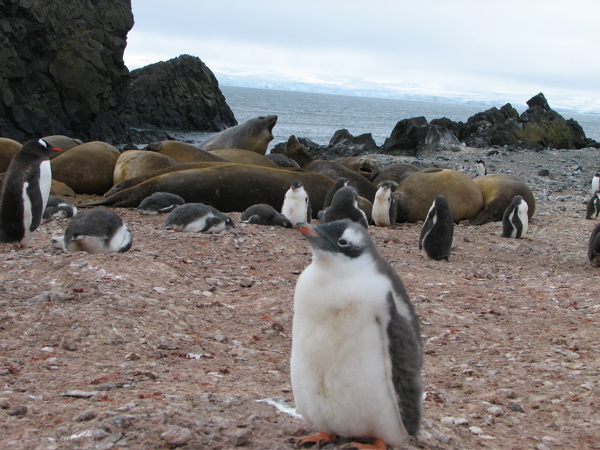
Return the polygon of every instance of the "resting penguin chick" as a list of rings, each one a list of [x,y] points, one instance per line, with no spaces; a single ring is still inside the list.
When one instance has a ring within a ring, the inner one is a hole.
[[[117,214],[110,210],[105,208],[95,208],[83,212],[72,218],[65,231],[63,237],[52,238],[51,241],[54,245],[61,248],[66,252],[71,252],[84,251],[93,254],[105,252],[115,252],[122,253],[127,251],[131,248],[132,242],[132,237],[128,228]]]
[[[591,185],[591,189],[592,193],[594,193],[599,190],[600,190],[600,171],[597,171],[593,177],[592,180]]]
[[[372,218],[376,226],[385,227],[394,225],[396,221],[397,207],[396,199],[393,195],[393,192],[398,185],[396,182],[386,181],[379,185],[378,191],[376,192],[372,210]]]
[[[421,250],[426,257],[439,261],[443,259],[447,261],[450,255],[453,240],[454,224],[452,219],[452,215],[445,197],[438,194],[435,198],[421,229],[418,245],[419,250]]]
[[[588,248],[588,258],[591,263],[596,266],[600,266],[600,224],[597,224],[590,236]]]
[[[278,213],[271,205],[265,204],[256,204],[248,208],[241,214],[240,219],[241,222],[254,224],[280,226],[286,228],[292,228],[293,226],[290,220],[282,214]]]
[[[303,184],[299,180],[294,180],[285,195],[282,206],[281,213],[290,220],[293,225],[299,222],[305,222],[310,223],[312,215],[311,205],[308,194],[304,188]]]
[[[234,222],[230,217],[211,206],[200,203],[187,203],[176,208],[167,216],[163,228],[177,231],[188,232],[211,232],[216,233],[234,227]]]
[[[170,212],[178,206],[185,204],[185,200],[178,195],[166,192],[156,192],[145,198],[136,209],[142,214],[153,215]]]
[[[522,196],[518,195],[513,198],[511,203],[504,212],[502,222],[503,226],[502,237],[511,238],[524,238],[528,229],[528,205],[525,201]]]
[[[77,213],[77,208],[73,205],[60,197],[52,196],[48,200],[43,215],[43,219],[47,221],[54,218],[67,218],[74,217]]]
[[[10,242],[19,243],[21,247],[27,246],[31,240],[34,232],[41,223],[43,215],[50,192],[52,178],[51,167],[49,156],[52,151],[63,151],[58,148],[52,147],[42,139],[34,139],[25,143],[12,159],[5,173],[0,194],[0,242]]]
[[[400,277],[378,251],[366,230],[355,222],[344,220],[313,226],[303,224],[299,228],[311,245],[313,257],[311,263],[300,275],[295,288],[291,360],[291,381],[297,409],[305,419],[320,431],[316,435],[296,438],[296,445],[333,442],[337,435],[348,438],[373,439],[382,449],[387,444],[401,449],[409,437],[417,433],[420,425],[423,391],[421,378],[422,352],[418,319]]]
[[[329,223],[337,220],[348,219],[358,223],[367,229],[368,227],[368,223],[366,215],[358,206],[358,194],[356,189],[350,186],[345,186],[338,190],[333,197],[331,206],[325,210],[321,218],[321,223]]]
[[[476,166],[476,172],[477,176],[482,176],[487,175],[487,169],[483,160],[479,159],[477,159],[475,164]]]
[[[586,211],[586,220],[596,219],[600,213],[600,190],[597,190],[592,197],[588,201]]]
[[[318,212],[317,217],[319,219],[321,219],[323,214],[327,208],[331,205],[333,197],[339,189],[348,185],[348,180],[344,177],[339,177],[333,186],[329,190],[326,195],[323,204],[323,209]]]

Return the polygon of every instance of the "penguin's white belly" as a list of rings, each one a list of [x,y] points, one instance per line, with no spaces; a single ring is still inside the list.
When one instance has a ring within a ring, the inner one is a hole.
[[[124,223],[116,232],[110,240],[107,245],[105,251],[112,252],[118,252],[129,245],[131,241],[131,235],[126,225]]]
[[[310,265],[298,280],[295,297],[291,367],[291,379],[297,408],[303,416],[321,430],[347,437],[378,437],[395,446],[402,446],[407,436],[399,414],[396,394],[393,387],[386,329],[388,320],[386,298],[391,288],[388,279],[377,273],[362,273],[353,279],[343,279],[330,272],[324,277],[321,270]]]
[[[42,197],[43,202],[42,205],[42,211],[39,213],[42,214],[47,204],[50,193],[51,187],[52,177],[51,168],[51,164],[49,160],[42,162],[40,166],[40,177],[39,181],[40,185],[40,190]]]
[[[528,229],[528,205],[524,202],[522,202],[517,209],[517,213],[521,222],[522,226],[521,238],[524,238],[526,236]]]
[[[178,231],[189,232],[201,232],[205,228],[207,220],[210,218],[215,217],[213,213],[209,213],[201,217],[200,217],[189,223],[184,225],[173,225],[173,229]],[[217,232],[222,231],[225,227],[225,222],[223,221],[218,224],[213,226],[206,230],[206,232]]]
[[[376,196],[373,203],[372,212],[372,216],[374,223],[378,226],[390,226],[390,221],[389,200],[386,198],[381,198],[378,196]]]
[[[298,198],[292,198],[295,196],[289,196],[284,199],[284,203],[282,207],[282,214],[288,218],[292,223],[294,225],[299,222],[306,222],[307,218],[307,207],[306,198],[298,196]]]
[[[31,201],[27,193],[27,188],[29,187],[29,183],[25,182],[22,189],[23,197],[23,221],[24,233],[23,237],[20,242],[21,245],[28,245],[32,239],[33,235],[33,231],[31,230],[32,218],[33,218],[32,205]]]

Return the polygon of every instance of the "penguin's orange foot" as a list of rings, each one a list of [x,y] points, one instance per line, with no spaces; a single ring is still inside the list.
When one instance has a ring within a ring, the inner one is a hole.
[[[296,447],[303,447],[309,445],[317,445],[317,448],[327,444],[335,442],[337,439],[337,435],[328,433],[320,431],[315,434],[308,436],[293,438],[292,439]]]
[[[356,442],[351,442],[340,447],[342,449],[371,450],[385,450],[388,448],[386,442],[378,438],[371,444]]]

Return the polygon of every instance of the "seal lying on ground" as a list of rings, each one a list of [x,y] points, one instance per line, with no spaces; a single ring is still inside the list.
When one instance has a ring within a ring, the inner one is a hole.
[[[199,148],[207,151],[219,149],[226,149],[233,148],[242,149],[265,155],[270,141],[274,139],[272,131],[277,121],[277,115],[269,115],[251,119],[239,125],[229,128],[218,133],[199,145]]]
[[[371,181],[380,173],[380,167],[378,162],[371,158],[360,156],[355,156],[351,157],[346,157],[334,159],[333,162],[340,164],[355,172]]]
[[[149,173],[178,164],[176,160],[170,157],[158,153],[141,150],[129,150],[122,153],[117,160],[113,173],[113,184],[117,184],[126,179],[132,178]]]
[[[167,141],[154,142],[148,145],[145,150],[149,151],[156,152],[162,155],[168,156],[181,163],[204,162],[214,161],[226,162],[227,160],[211,153],[205,150],[202,150],[195,146],[190,144],[178,141],[167,140]]]

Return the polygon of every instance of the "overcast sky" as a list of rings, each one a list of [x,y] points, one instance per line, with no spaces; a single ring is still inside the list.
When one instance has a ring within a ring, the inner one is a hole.
[[[198,56],[215,74],[263,74],[307,81],[348,86],[375,84],[414,93],[455,95],[475,99],[503,99],[516,103],[523,102],[542,91],[552,107],[575,107],[580,110],[600,110],[600,0],[506,0],[499,1],[465,0],[301,0],[206,0],[131,0],[136,25],[129,33],[125,62],[130,69],[188,54]]]

